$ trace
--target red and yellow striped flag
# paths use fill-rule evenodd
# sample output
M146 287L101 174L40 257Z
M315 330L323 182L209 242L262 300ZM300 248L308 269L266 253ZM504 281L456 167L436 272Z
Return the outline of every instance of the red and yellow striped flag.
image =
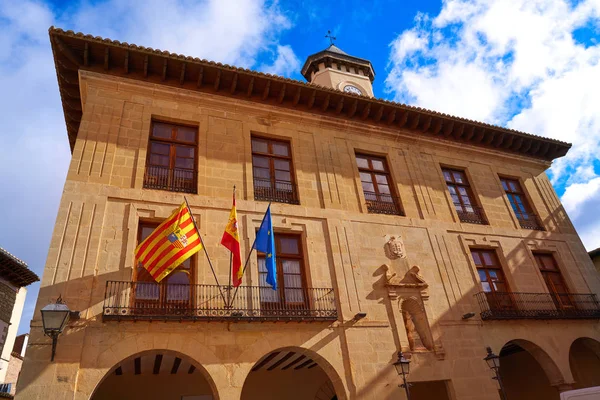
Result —
M159 282L182 263L198 251L202 250L203 246L199 233L195 226L190 211L185 202L173 214L162 223L143 241L138 246L135 251L135 261L143 266L157 282Z
M221 244L229 250L232 254L232 277L233 285L236 287L240 285L243 273L242 267L241 255L240 238L239 240L238 223L235 198L235 192L233 198L233 205L230 214L229 219L222 237Z

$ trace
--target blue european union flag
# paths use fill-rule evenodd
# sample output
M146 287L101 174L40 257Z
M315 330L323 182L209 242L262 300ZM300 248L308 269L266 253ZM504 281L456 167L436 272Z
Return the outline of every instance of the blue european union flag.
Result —
M277 269L276 265L275 242L272 225L271 213L269 205L256 236L255 247L257 250L265 253L265 266L267 273L266 282L272 286L273 290L277 290L277 278L276 273Z

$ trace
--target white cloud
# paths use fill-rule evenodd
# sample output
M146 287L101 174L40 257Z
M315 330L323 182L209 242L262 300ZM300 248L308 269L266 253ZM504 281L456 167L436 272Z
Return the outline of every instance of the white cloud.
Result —
M573 220L577 221L577 226L578 232L589 250L600 247L600 225L596 219L589 216L597 217L600 201L600 177L596 177L585 183L576 183L568 186L562 198L565 209Z
M574 30L581 28L600 26L600 2L582 1L575 5L565 0L517 0L509 1L477 0L445 0L438 16L418 15L415 20L415 27L399 35L392 43L390 58L390 72L386 80L387 89L400 101L409 102L440 111L497 124L572 143L573 147L567 156L556 161L551 168L554 184L565 188L564 201L568 200L572 211L588 204L585 196L566 195L586 190L596 194L594 183L600 171L594 170L594 163L600 150L600 77L600 45L593 42L581 44L574 39ZM593 246L589 235L581 230L589 225L589 216L577 214L572 217L588 247ZM600 219L592 222L596 227L594 231L600 230Z
M278 45L277 48L277 55L272 65L265 65L260 68L263 72L277 75L281 75L288 76L295 72L300 71L300 62L298 58L292 49L289 45L284 46Z
M2 187L0 194L0 245L27 262L41 276L45 263L51 235L70 158L70 152L47 29L52 25L136 44L245 67L257 67L259 59L274 53L279 54L273 66L276 73L289 74L296 58L291 47L279 44L278 38L282 31L290 28L290 22L275 2L256 0L206 0L194 2L188 0L146 1L141 8L138 3L113 0L92 4L85 1L69 5L66 14L57 14L58 9L34 0L15 2L0 0L0 86L4 95L0 98L0 176ZM28 332L39 285L30 286L19 332Z

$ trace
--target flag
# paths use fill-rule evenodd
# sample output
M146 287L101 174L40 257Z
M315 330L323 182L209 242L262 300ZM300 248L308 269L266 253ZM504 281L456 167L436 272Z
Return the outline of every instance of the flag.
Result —
M273 290L277 290L276 262L275 243L272 225L272 221L270 209L270 205L269 205L256 236L255 247L257 250L265 253L265 266L267 273L266 282L273 287Z
M144 267L157 282L159 282L182 263L194 254L202 249L203 245L189 209L184 202L174 213L163 222L144 240L138 245L135 251L135 261Z
M241 256L241 251L238 227L238 223L235 198L235 193L234 191L233 200L233 205L229 217L229 219L222 237L221 244L229 250L232 254L232 276L233 286L236 287L241 284L242 274L243 274Z

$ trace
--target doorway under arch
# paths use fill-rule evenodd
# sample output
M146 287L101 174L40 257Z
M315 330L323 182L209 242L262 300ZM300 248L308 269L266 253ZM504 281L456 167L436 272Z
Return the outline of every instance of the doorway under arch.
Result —
M516 339L510 341L504 345L500 353L500 366L499 373L508 399L515 400L560 400L559 390L550 383L556 384L563 381L561 372L549 355L537 345L527 340Z
M569 354L569 365L575 381L574 386L575 389L585 388L589 387L600 386L600 342L591 338L583 337L577 339L571 344Z
M143 400L154 398L165 400L218 400L218 394L214 383L204 368L191 358L183 354L169 350L151 350L133 355L119 362L109 371L96 388L89 400Z
M251 400L255 399L270 400L288 399L293 400L297 399L308 400L346 400L344 389L339 377L331 365L315 352L306 349L293 347L275 350L261 358L253 367L246 378L242 391L241 400Z

